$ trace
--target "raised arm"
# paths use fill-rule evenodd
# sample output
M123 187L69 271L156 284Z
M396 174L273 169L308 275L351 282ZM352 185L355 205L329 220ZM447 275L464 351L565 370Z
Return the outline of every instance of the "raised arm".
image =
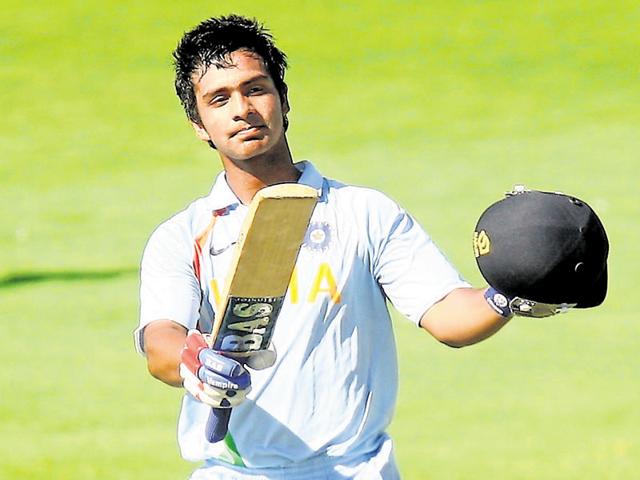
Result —
M486 289L466 288L459 288L452 291L441 300L432 306L422 317L419 325L444 344L457 348L474 344L488 338L499 330L508 322L511 317L504 317L498 314L487 302L484 295Z

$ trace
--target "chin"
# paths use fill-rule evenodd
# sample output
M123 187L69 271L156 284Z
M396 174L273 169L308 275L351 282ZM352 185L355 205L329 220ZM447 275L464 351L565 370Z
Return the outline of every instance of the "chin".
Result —
M231 156L238 160L250 160L255 157L259 156L269 151L276 146L271 144L265 139L261 139L259 140L255 140L245 143L242 148L237 149Z
M236 152L238 151L232 152L228 152L223 155L234 163L238 164L239 163L250 162L260 157L263 152L262 150L251 150L253 151Z

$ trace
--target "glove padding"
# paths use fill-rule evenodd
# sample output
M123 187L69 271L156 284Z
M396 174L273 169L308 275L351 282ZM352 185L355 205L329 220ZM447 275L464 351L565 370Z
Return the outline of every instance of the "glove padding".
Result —
M490 306L500 315L506 318L512 315L535 318L543 318L552 316L561 313L565 313L570 309L577 305L564 303L560 304L550 304L532 301L518 297L509 298L492 287L489 287L485 292L484 296Z
M242 359L245 366L250 368L254 370L260 370L274 366L277 356L276 350L274 345L270 345L268 349L264 350L260 350L252 352L249 356Z
M240 404L251 390L251 381L250 374L239 361L225 356L209 348L204 336L198 330L192 330L188 332L184 348L181 353L180 375L183 379L183 386L191 395L200 401L214 408L231 408Z

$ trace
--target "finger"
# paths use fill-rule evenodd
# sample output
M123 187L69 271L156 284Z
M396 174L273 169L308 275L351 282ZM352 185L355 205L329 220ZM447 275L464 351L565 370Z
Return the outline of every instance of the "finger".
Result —
M245 371L245 370L241 363L231 358L225 356L215 351L208 348L204 348L199 352L198 359L207 369L228 377L233 377L242 375Z
M245 389L237 391L233 390L223 391L213 388L203 383L202 388L203 395L205 395L211 403L224 408L229 407L231 408L240 405L245 399L248 394L251 390L251 385Z
M186 364L181 363L179 367L179 373L183 381L183 385L186 387L187 384L192 385L199 384L197 383L202 383L200 379L194 374Z
M183 385L185 389L190 394L199 401L215 408L231 408L239 405L245 399L246 395L250 390L250 388L239 391L230 390L227 392L216 389L203 383L185 366L181 364L180 371L183 381Z
M185 365L180 365L180 374L183 379L183 386L194 398L214 408L231 408L236 407L242 403L251 389L251 385L241 390L221 390L201 382L199 378L194 375Z
M215 388L223 390L240 390L245 389L250 385L251 381L249 372L244 369L242 374L234 377L229 377L222 375L217 372L210 370L205 367L201 367L198 371L198 378L205 383Z
M200 401L214 407L219 405L219 401L217 402L211 399L204 391L202 382L182 363L180 366L180 374L183 379L183 385L186 391L195 398Z

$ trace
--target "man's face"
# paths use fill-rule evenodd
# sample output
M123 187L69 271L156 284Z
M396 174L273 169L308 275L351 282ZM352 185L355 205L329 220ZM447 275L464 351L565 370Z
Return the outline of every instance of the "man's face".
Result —
M247 50L238 50L231 53L229 59L230 66L224 68L210 67L201 79L195 74L193 79L198 111L202 124L192 124L199 138L213 143L222 157L235 161L242 161L266 153L284 137L283 117L289 110L286 98L281 100L274 83L261 57Z

